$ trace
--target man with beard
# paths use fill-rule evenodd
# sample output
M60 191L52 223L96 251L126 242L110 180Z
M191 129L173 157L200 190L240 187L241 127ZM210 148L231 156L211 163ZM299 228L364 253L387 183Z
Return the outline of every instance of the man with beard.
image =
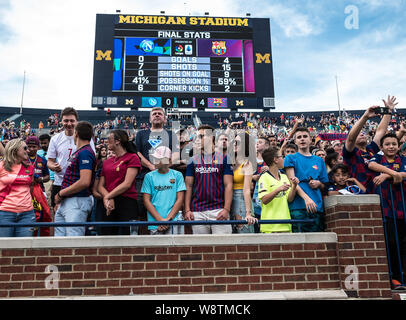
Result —
M151 129L139 130L135 138L135 144L138 155L141 161L142 168L136 178L136 187L138 198L139 219L145 221L147 218L147 211L144 205L142 195L140 191L142 186L144 177L147 173L156 169L155 165L151 162L152 158L151 156L159 146L164 146L169 148L172 153L171 164L179 164L179 149L178 140L175 133L174 135L171 130L170 132L163 128L167 121L164 109L160 107L154 107L150 112L150 119ZM140 234L149 234L147 228L143 227L140 230Z
M372 106L367 109L359 120L353 126L348 135L343 148L343 161L350 169L351 176L355 178L363 184L367 188L367 193L371 193L373 189L373 180L374 176L368 168L366 162L370 160L374 155L380 151L379 144L380 144L380 140L385 134L392 116L388 114L383 115L372 142L368 144L367 134L363 129L369 119L377 116L377 110L379 110L379 106ZM392 113L397 103L395 103L396 99L397 98L388 96L388 101L383 100L385 106Z
M76 146L74 140L74 132L78 119L78 113L74 108L68 107L61 112L61 120L64 130L51 138L48 149L48 160L47 165L50 170L54 171L54 182L52 186L51 197L51 201L52 207L55 207L55 195L60 191L66 169L69 165L70 158L76 150ZM90 145L95 153L95 146L93 140L91 140Z
M214 128L208 125L201 125L198 129L198 134L196 138L196 144L201 148L200 152L193 156L188 163L185 182L186 186L184 219L190 221L192 220L197 221L229 220L233 193L233 171L226 154L215 151L215 141ZM201 225L192 225L193 234L232 234L232 229L230 224L216 224L210 225L205 224Z

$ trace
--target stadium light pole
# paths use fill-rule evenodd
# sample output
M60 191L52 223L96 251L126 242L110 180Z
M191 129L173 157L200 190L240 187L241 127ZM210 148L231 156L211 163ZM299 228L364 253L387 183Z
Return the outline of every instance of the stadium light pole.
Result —
M339 116L341 119L341 111L340 100L339 96L338 83L338 79L337 74L335 77L336 83L337 98L338 104Z
M22 114L23 103L24 93L25 81L26 75L26 71L24 70L23 82L22 91L21 101L20 110L20 114Z

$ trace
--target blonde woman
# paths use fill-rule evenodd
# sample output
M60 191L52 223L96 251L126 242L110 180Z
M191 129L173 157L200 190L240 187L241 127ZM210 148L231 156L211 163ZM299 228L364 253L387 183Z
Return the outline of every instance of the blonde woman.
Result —
M25 142L20 139L13 139L6 144L3 159L0 163L0 223L19 223L24 224L31 223L35 223L35 214L33 208L31 193L31 185L33 181L34 171L33 166L29 164L28 157L28 148ZM0 237L31 237L33 232L33 227L0 227Z

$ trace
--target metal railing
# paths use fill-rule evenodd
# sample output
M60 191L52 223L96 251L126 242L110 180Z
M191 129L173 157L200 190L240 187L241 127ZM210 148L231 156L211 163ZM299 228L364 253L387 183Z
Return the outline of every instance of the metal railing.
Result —
M40 237L40 229L47 227L80 227L97 226L101 227L116 226L120 227L143 226L167 225L171 226L178 225L203 225L226 224L237 225L248 224L247 220L216 220L204 221L200 220L196 221L182 220L174 220L172 221L143 221L109 222L58 222L60 223L52 222L19 223L0 223L0 228L5 227L33 227L38 228L37 237ZM258 220L257 224L299 224L299 233L301 230L301 224L310 223L314 222L314 219L305 219L301 220L297 219L284 219L282 220Z
M381 208L385 239L389 273L390 282L396 280L400 282L401 286L405 286L405 282L406 280L404 271L406 255L406 220L405 218L406 210L403 187L403 182L396 185L389 183L389 187L388 194L391 199L384 199L382 192L382 184L378 188L378 192L380 199ZM392 186L400 189L401 203L394 200L394 194ZM398 217L397 210L401 210L403 213L403 217ZM385 207L389 207L386 215L385 212Z

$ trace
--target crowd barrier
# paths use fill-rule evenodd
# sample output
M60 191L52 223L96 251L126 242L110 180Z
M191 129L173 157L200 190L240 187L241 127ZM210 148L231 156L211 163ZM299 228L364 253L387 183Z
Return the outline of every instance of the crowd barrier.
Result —
M394 270L404 270L405 266L404 259L406 249L404 244L406 241L406 220L402 217L398 217L396 211L392 209L396 207L392 185L390 185L388 194L390 199L385 199L390 201L391 205L392 216L395 217L391 230L388 224L389 217L385 216L383 202L384 200L381 188L378 189L380 198L382 218L385 240L390 282L393 280ZM40 237L40 229L47 227L109 227L113 226L130 227L136 227L135 231L141 226L152 226L167 225L171 227L182 225L182 226L191 225L207 225L222 224L241 225L249 223L245 220L226 220L204 221L196 221L176 220L174 221L139 221L117 222L66 222L62 223L48 222L39 222L23 224L21 223L0 223L0 227L34 227L38 230L37 237ZM284 220L258 220L255 224L299 224L299 233L301 230L301 225L305 223L312 223L313 219L302 220L286 219ZM402 212L406 213L406 207L403 187L400 183L401 202L396 204L400 206ZM398 280L402 286L406 286L406 279L405 275L402 271Z
M33 227L38 228L38 237L40 237L40 231L41 227L80 227L97 226L101 227L116 226L129 226L127 227L136 226L152 226L167 225L171 226L178 225L203 225L226 224L237 225L248 224L247 220L226 220L204 221L195 221L178 220L174 221L140 221L118 222L66 222L62 223L48 222L22 223L0 223L0 227ZM299 224L299 232L301 229L301 224L306 223L310 223L314 221L313 219L305 219L301 220L297 219L285 219L281 220L258 220L257 224Z
M391 282L394 278L394 269L401 270L400 275L400 279L394 279L400 282L402 286L406 285L405 281L406 281L405 275L403 270L406 267L402 261L404 261L406 253L405 243L406 229L406 220L404 216L406 212L405 207L406 209L404 196L403 183L397 185L389 184L389 193L390 199L385 199L382 194L382 189L381 185L378 189L380 199L384 231L388 263L389 275ZM403 213L403 217L398 217L394 197L393 187L400 188L401 204L397 203L398 207L400 205ZM390 200L389 214L392 214L393 219L385 215L383 202L386 200ZM393 222L393 228L389 224ZM392 229L394 229L393 235L392 233ZM392 241L393 237L395 241ZM394 247L394 250L390 247Z

